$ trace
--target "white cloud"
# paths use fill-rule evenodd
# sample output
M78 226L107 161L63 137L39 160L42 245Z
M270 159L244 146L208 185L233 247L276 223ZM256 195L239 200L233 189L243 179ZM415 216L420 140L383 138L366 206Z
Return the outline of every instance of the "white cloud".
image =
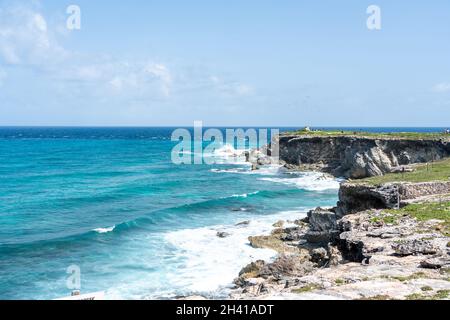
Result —
M7 64L14 65L22 65L45 66L49 64L60 62L69 53L59 45L50 31L46 20L43 15L32 8L22 5L18 5L11 7L3 8L0 12L0 60Z
M450 82L443 82L438 84L437 84L433 87L433 91L435 92L442 93L446 92L450 92Z
M0 64L9 65L8 72L15 72L17 66L25 70L32 70L34 75L38 72L39 81L51 80L46 83L50 90L56 89L61 97L73 99L81 97L84 102L88 99L116 102L140 101L143 105L153 101L174 102L177 106L181 100L192 105L217 98L230 99L236 99L254 94L254 90L250 85L226 79L220 76L211 76L209 71L190 66L185 67L169 65L163 61L155 61L150 58L129 61L109 55L80 52L76 52L66 49L59 40L62 37L70 37L70 33L66 33L60 29L64 21L60 20L57 25L46 19L39 9L40 5L16 5L0 8ZM0 72L0 85L6 76L2 77ZM25 81L19 85L26 85ZM95 104L90 101L90 105Z
M146 72L153 77L160 80L161 82L161 89L163 93L166 97L169 97L170 95L171 86L172 82L172 76L170 72L166 66L162 64L152 63L151 63L146 66L145 71Z

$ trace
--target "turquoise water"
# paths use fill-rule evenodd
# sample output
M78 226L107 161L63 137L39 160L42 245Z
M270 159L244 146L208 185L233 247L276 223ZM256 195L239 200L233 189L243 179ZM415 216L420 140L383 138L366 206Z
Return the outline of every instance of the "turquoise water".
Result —
M337 199L337 181L323 180L319 174L287 173L274 166L253 174L247 164L184 165L178 166L171 163L170 152L175 144L170 141L171 128L89 128L0 128L0 299L51 299L68 295L66 268L73 264L81 268L81 292L105 291L107 299L119 299L169 298L176 295L197 293L217 298L225 295L233 279L242 266L256 258L270 258L274 254L269 250L257 250L249 247L246 239L250 235L269 231L271 224L281 218L299 218L311 207L334 205ZM231 236L222 239L216 236L217 231L227 231ZM251 220L250 225L236 226L237 222Z

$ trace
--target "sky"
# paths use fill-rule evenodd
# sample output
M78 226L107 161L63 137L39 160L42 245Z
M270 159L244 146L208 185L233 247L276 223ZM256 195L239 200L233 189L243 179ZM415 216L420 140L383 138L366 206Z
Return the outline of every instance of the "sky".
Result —
M86 0L39 0L10 1L0 0L0 126L191 126L196 119L206 126L381 126L406 127L423 126L450 127L450 1L360 0L327 1L201 0L130 0L126 1ZM80 29L67 29L67 7L74 4L80 8ZM372 5L380 7L381 30L369 30L367 8Z

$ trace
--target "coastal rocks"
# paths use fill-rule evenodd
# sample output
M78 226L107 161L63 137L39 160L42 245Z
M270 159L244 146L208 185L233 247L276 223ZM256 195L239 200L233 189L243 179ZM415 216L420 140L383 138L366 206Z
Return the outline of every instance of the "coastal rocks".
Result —
M377 138L350 136L333 136L291 135L287 134L279 136L280 159L286 162L286 164L298 166L313 165L318 169L332 174L337 177L352 178L361 178L380 175L391 172L395 167L417 163L422 163L440 159L450 156L450 142L441 140L432 140L388 138Z
M450 257L447 255L446 257L442 256L438 256L427 259L421 261L420 264L422 268L433 269L450 268Z
M308 212L308 219L310 227L310 230L315 231L327 231L336 229L337 224L336 223L336 216L334 212L325 209L319 208L314 209Z
M281 220L279 221L274 224L273 223L273 227L277 228L281 228L283 227L285 222Z
M274 250L281 254L288 253L297 253L301 250L298 247L299 242L301 242L305 236L307 228L298 226L300 227L292 227L284 229L282 228L278 228L274 229L270 235L260 236L250 236L248 239L251 246L255 248L265 248Z
M294 227L283 229L283 233L282 233L280 238L281 240L286 242L286 241L290 242L301 241L305 238L306 229L308 229L304 226L300 226L302 227Z
M260 276L266 279L271 278L271 279L280 280L287 276L302 276L313 270L314 266L309 260L309 256L301 254L295 254L293 255L282 255L277 258L274 262L267 264L263 266L259 273Z
M265 263L263 260L258 260L250 263L243 268L242 268L239 274L239 278L234 282L241 285L245 282L246 279L253 278L257 277L259 274L261 269L264 267Z
M435 229L442 221L437 220L419 221L407 215L395 214L381 210L369 210L345 216L335 221L330 215L334 212L318 208L309 214L310 228L324 230L330 228L339 232L331 244L307 243L297 244L297 251L282 253L273 262L258 261L244 268L236 282L237 287L232 294L232 299L268 299L272 298L307 299L408 299L412 297L434 298L444 296L440 292L449 292L448 271L450 267L449 238ZM277 228L273 232L281 242L291 246L295 242L283 241L281 236L291 233L291 228ZM301 227L296 232L305 232L306 227Z
M398 195L398 186L395 184L387 184L380 186L376 186L360 183L344 183L340 185L339 196L339 201L337 207L337 213L341 216L370 209L376 209L395 208L398 204L399 200Z
M235 285L242 288L246 288L250 287L257 286L264 282L262 278L260 278L260 273L262 269L265 265L265 261L261 260L254 261L242 268L239 274L238 278L235 279L234 282ZM259 289L256 290L260 291Z
M218 232L217 232L216 236L220 238L226 238L230 236L231 234L226 232L222 232L220 231Z
M254 149L250 151L247 151L244 153L246 162L248 162L252 164L252 169L253 171L258 170L263 166L267 166L276 164L277 166L279 163L279 159L275 158L271 156L271 148L267 149L267 147L264 147L260 149Z
M260 248L258 249L264 248L271 249L281 253L288 251L293 248L288 247L280 238L280 234L271 234L273 235L265 236L250 236L248 239L250 243L250 245L254 248Z
M335 246L329 244L325 247L321 247L315 248L310 251L310 257L311 255L310 261L314 263L316 267L320 268L325 267L335 266L342 262L343 258L341 253L339 249Z
M344 232L339 235L337 242L338 247L341 252L344 259L351 262L362 262L365 260L370 259L370 256L366 256L365 251L364 253L365 244L360 237L356 236L351 232Z
M368 237L372 237L376 238L387 239L398 237L399 237L402 235L402 231L398 229L386 228L381 228L368 233L367 234Z
M312 243L327 243L333 240L333 239L338 233L336 219L336 215L334 212L320 208L318 208L308 212L309 229L305 236L305 239Z
M420 254L425 255L429 255L437 253L439 249L437 245L431 240L411 239L413 240L407 240L398 242L393 244L392 247L397 255L401 256L416 255Z
M350 147L346 149L347 158L345 158L351 162L346 164L351 168L347 173L348 177L353 179L357 179L374 176L379 176L391 171L391 169L396 162L395 160L391 161L387 155L379 148L371 148L368 152L352 154L351 148ZM342 166L336 171L342 170Z

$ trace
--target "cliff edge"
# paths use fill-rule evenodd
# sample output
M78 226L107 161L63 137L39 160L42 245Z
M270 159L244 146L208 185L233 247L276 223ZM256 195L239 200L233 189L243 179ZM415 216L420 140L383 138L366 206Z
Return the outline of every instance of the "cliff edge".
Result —
M380 134L360 135L344 134L340 135L326 134L322 132L290 134L280 135L278 142L280 159L285 162L288 168L318 170L329 173L337 177L356 179L382 175L388 173L409 170L409 166L415 164L436 161L450 156L450 137L446 135L424 135L413 138L408 135L404 136L400 135L394 136Z

